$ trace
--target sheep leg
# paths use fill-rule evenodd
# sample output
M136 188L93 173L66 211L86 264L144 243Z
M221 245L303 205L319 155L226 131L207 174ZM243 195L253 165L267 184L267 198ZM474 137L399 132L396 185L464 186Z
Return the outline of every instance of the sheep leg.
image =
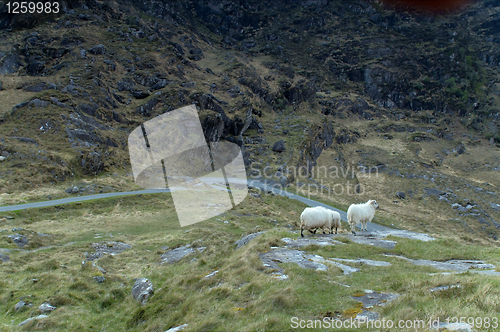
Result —
M317 230L317 228L313 230L315 231L312 232L312 234L315 234Z
M304 237L303 232L303 228L301 228L301 237Z
M335 234L337 234L337 228L335 228ZM332 229L332 234L333 232L333 227Z

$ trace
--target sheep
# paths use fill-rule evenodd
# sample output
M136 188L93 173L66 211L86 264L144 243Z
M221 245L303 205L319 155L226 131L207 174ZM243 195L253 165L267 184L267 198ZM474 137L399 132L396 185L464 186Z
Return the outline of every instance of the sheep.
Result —
M313 234L315 234L317 229L321 228L323 230L323 234L326 234L324 228L327 227L330 229L330 233L332 233L335 226L337 233L337 228L340 228L340 215L336 212L319 206L317 207L311 207L305 208L300 216L301 226L301 237L304 237L303 230L308 230Z
M378 203L374 200L370 200L365 203L359 204L352 204L348 207L347 216L348 222L351 228L351 232L355 235L354 226L358 223L362 223L362 231L367 229L367 222L371 222L375 214L375 210L379 208Z
M333 228L335 228L335 234L337 234L337 230L341 228L341 218L340 213L336 212L338 211L328 210L330 212L331 216L326 226L329 228L330 234L333 234ZM323 233L325 233L324 230L323 228Z

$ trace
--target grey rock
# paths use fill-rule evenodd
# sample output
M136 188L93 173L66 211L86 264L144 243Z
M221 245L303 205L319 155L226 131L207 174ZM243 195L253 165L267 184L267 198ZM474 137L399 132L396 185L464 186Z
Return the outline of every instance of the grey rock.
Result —
M238 249L249 243L251 240L266 232L261 231L263 232L258 232L247 235L242 237L240 240L236 241L236 249Z
M10 257L2 253L0 253L0 261L5 262L10 261Z
M128 244L121 242L108 241L100 243L94 243L90 246L97 251L90 253L86 253L87 261L92 261L97 259L101 257L105 254L115 255L132 248L132 246Z
M455 288L461 288L461 285L444 285L446 286L441 286L430 289L430 292L443 291Z
M124 81L118 81L118 91L128 91L132 89L133 85L134 84Z
M29 103L29 101L25 101L27 102L24 102L17 104L14 106L13 105L12 111L12 115L16 110L26 107Z
M8 237L13 240L13 241L17 246L22 248L23 247L29 243L29 241L27 237L23 235L19 234L15 234L13 235L9 235Z
M101 276L95 276L94 279L97 283L103 283L105 281L105 277Z
M287 248L298 248L310 245L327 246L340 245L344 245L344 243L339 241L337 241L329 237L316 237L312 238L306 237L300 237L295 240L288 238L282 238L281 241L285 242Z
M392 264L391 263L383 261L377 261L366 259L358 258L360 259L345 259L335 258L331 258L332 260L344 262L353 263L357 263L366 265L370 266L383 267L389 266Z
M35 100L30 101L28 105L34 107L38 108L42 108L49 105L49 102L38 99L33 99Z
M186 246L180 247L169 251L165 254L161 255L162 263L169 263L171 264L179 261L186 256L190 254L196 252L194 251L196 250L188 245Z
M196 87L196 82L184 82L186 83L181 83L181 86L185 88L192 89Z
M113 71L117 70L116 69L116 64L111 60L104 60L102 61L110 66L108 68Z
M387 249L394 249L394 248L397 243L396 241L384 240L377 238L376 237L359 235L359 232L358 235L359 236L349 235L346 236L354 242L360 244L362 244L374 246Z
M88 50L89 53L96 55L101 55L105 54L106 49L104 45L102 44L98 44L100 45L97 45Z
M96 113L97 109L93 105L85 104L81 104L79 107L80 110L85 113L91 116L96 116Z
M155 107L158 103L159 101L155 98L153 98L150 100L145 104L136 108L136 113L140 114L144 116L150 116Z
M41 314L43 315L40 315L36 317L31 317L20 323L18 326L22 326L27 324L33 320L39 320L45 318L49 318L47 317L49 316Z
M12 74L16 72L19 69L20 65L19 61L20 61L19 57L15 54L11 54L7 56L6 56L1 67L0 68L0 73L1 75L8 74Z
M41 74L42 72L45 68L45 63L42 61L36 60L34 60L30 62L27 67L26 70L28 74L33 76Z
M318 262L318 260L325 261L321 256L313 255L309 255L302 251L291 249L282 249L275 249L264 253L260 253L259 256L265 267L278 270L280 275L282 275L284 271L277 263L294 263L298 264L301 268L312 269L318 271L325 271L329 268L321 262Z
M491 203L491 208L492 208L497 211L500 211L500 205L496 203Z
M384 238L390 235L398 237L406 238L414 240L418 240L420 241L427 242L435 240L435 238L426 234L413 232L404 230L392 229L391 230L377 231L373 231L372 230L371 235L377 237Z
M135 282L132 288L132 295L135 300L140 302L144 305L153 292L154 291L153 284L148 279L144 278L138 278Z
M217 270L213 272L212 272L202 278L207 279L208 279L216 275L219 271Z
M365 294L365 295L357 297L358 296L351 296L352 299L358 301L362 303L364 308L367 309L373 308L375 306L384 306L389 302L394 300L398 298L400 295L395 293L388 293L388 294L372 292L369 292Z
M463 144L461 144L455 148L454 151L456 151L459 155L465 153L465 148Z
M14 307L16 311L18 311L25 307L26 306L26 302L22 301L21 301L17 303Z
M188 324L184 324L173 328L171 328L164 332L178 332L184 329L188 326Z
M401 199L405 199L406 195L405 196L405 192L401 191L398 191L396 194L397 197Z
M363 308L361 313L357 314L358 315L354 318L357 320L364 322L370 321L374 321L379 320L380 315L379 313L366 310Z
M439 196L444 195L447 193L445 192L437 189L431 188L424 188L425 191L427 195L432 196Z
M47 83L43 82L35 85L23 88L24 91L31 92L39 92L43 91Z
M4 161L5 160L7 159L3 156L0 156L0 162Z
M143 99L149 96L150 94L148 92L141 90L139 90L131 89L130 92L136 99Z
M138 38L143 38L145 37L145 33L141 30L137 31L135 31L131 33L132 36Z
M286 151L285 142L282 140L278 140L280 141L275 142L272 148L272 151L280 153Z
M39 306L38 310L42 313L50 312L56 309L56 307L49 304L50 303L44 302Z
M167 84L172 83L165 79L161 79L156 83L152 86L153 91L154 90L156 90L164 88Z
M496 267L491 264L487 264L483 261L469 260L451 260L443 262L427 260L422 259L418 260L410 259L403 256L389 255L385 255L389 257L394 257L406 260L410 262L415 265L421 265L430 266L442 270L446 270L464 272L470 269L491 269Z

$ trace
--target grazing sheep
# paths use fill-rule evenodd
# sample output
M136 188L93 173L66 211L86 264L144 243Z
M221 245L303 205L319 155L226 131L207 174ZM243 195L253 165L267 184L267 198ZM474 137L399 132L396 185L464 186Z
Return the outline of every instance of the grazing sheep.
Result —
M338 228L340 227L340 214L338 217L339 222L337 224L337 216L334 214L339 214L336 212L325 208L318 206L320 207L311 207L305 208L300 217L301 225L301 237L303 237L303 230L308 230L313 234L315 234L317 229L323 229L323 234L325 234L324 228L328 227L332 233L333 231L333 227Z
M358 223L362 223L362 231L367 230L366 223L371 221L374 217L376 208L378 210L378 203L374 200L369 200L368 202L360 204L354 204L350 205L347 212L347 216L348 222L351 228L351 232L355 235L354 226Z

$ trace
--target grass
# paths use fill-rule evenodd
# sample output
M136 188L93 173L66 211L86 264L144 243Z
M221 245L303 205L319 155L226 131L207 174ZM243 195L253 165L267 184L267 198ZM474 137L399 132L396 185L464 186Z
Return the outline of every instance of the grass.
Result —
M259 199L250 196L232 211L198 224L181 228L175 216L170 194L158 194L117 198L67 205L63 209L49 208L16 212L15 219L0 223L3 227L20 226L26 228L23 234L49 233L46 243L34 241L30 249L48 245L53 247L37 251L10 251L11 261L1 264L0 310L7 314L0 319L1 331L15 330L14 325L37 313L37 306L46 301L58 307L48 318L27 324L24 329L57 331L70 330L92 331L97 329L143 331L165 330L188 322L190 330L289 330L292 317L315 320L330 316L347 318L359 311L358 302L350 298L369 289L380 292L397 292L403 296L385 306L374 308L386 318L425 319L462 315L483 317L492 315L498 299L496 278L472 274L444 275L427 275L435 270L429 267L419 267L397 258L384 257L383 254L395 254L417 259L447 260L452 259L481 259L498 266L500 262L497 255L487 246L471 245L450 236L428 243L392 237L398 244L391 250L351 243L329 247L309 246L303 250L328 258L361 258L390 261L392 265L387 267L372 267L354 263L362 271L347 276L334 266L323 272L303 269L294 264L280 264L290 279L283 281L272 278L258 257L258 253L270 250L272 246L282 246L281 237L298 237L297 231L293 235L284 225L291 224L297 227L298 215L305 205L282 197L266 195ZM90 244L99 241L124 241L134 247L114 256L107 255L96 262L107 272L103 274L90 263L82 264L85 251L91 251ZM191 254L175 264L160 264L161 246L176 248L190 243L207 248L201 253ZM129 293L136 277L146 277L153 282L155 291L145 306L135 302ZM243 235L260 230L268 231L236 251L234 243ZM432 294L428 289L448 284L459 284L463 287ZM12 308L21 299L33 303L33 307L17 311ZM102 275L107 279L99 285L92 277ZM16 248L13 243L4 242L3 247ZM210 278L204 277L215 271L219 272ZM279 224L268 223L272 219Z

